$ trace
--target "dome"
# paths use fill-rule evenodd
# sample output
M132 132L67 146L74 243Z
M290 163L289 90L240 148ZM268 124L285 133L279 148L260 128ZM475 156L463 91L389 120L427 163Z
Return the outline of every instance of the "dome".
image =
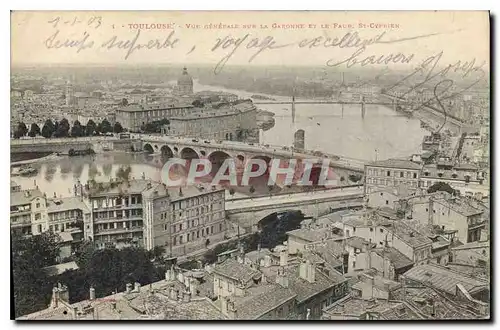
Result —
M186 67L184 67L183 70L182 75L178 78L177 82L178 86L183 86L181 85L188 86L193 86L193 80L191 76L189 75Z

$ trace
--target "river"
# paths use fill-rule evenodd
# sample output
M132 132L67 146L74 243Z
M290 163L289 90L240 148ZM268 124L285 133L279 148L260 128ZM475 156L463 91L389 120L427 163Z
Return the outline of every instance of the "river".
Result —
M263 144L292 146L295 131L302 128L305 132L305 147L309 150L316 150L358 159L367 160L384 159L394 157L404 157L420 151L422 138L428 133L421 128L419 120L405 117L384 106L374 105L366 105L366 115L362 120L360 106L352 105L345 105L342 117L342 105L326 104L296 104L296 121L292 123L291 104L277 105L259 105L259 108L275 113L275 126L262 134ZM73 185L79 181L85 184L90 177L101 182L115 176L116 172L121 166L130 165L132 170L131 176L137 178L144 177L160 181L161 160L157 157L134 154L109 153L92 156L63 157L33 166L38 169L38 174L28 177L14 177L13 179L25 189L32 188L36 185L49 196L69 196L73 194ZM201 85L195 82L194 91L206 90L230 92L248 99L253 93L239 91L213 86ZM286 101L290 98L280 96L266 95L277 100ZM234 197L241 195L237 192Z

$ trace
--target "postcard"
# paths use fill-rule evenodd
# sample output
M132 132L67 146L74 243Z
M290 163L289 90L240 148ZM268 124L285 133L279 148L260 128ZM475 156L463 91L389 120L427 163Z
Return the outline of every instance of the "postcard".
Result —
M490 15L484 11L15 11L11 13L10 215L13 291L13 319L18 320L399 320L490 320Z

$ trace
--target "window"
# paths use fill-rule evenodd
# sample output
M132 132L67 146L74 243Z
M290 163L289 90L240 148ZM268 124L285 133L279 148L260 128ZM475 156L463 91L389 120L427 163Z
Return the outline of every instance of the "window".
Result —
M404 172L401 171L400 173L400 177L403 178L404 176Z
M389 171L388 170L386 175L389 176L391 175L391 172Z
M417 177L417 173L413 173L413 178L416 179Z
M370 228L370 232L373 232L373 228Z
M177 237L174 236L173 243L174 247L177 243Z
M356 227L353 227L353 232L356 232Z
M386 199L385 204L388 205L389 203L388 199L387 201Z
M179 224L179 231L182 231L182 224L183 223Z
M183 237L181 234L179 237L179 244L182 244L183 242Z
M223 227L221 222L219 225L219 231L220 231L224 230L221 228Z
M383 193L380 193L380 196L383 196Z
M383 233L384 232L382 227L381 229L380 227L380 233Z
M40 208L40 203L36 203L36 208Z
M187 233L186 240L186 242L189 242L190 238L190 233Z

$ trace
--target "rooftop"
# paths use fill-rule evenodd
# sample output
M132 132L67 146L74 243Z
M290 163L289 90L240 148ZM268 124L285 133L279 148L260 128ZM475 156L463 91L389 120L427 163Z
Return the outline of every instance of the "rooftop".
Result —
M411 260L396 249L392 247L383 247L385 248L380 248L372 250L375 253L384 258L387 258L393 263L395 270L407 267L411 265L413 265L413 261Z
M456 294L456 284L462 284L469 293L474 293L483 289L489 288L489 284L486 280L482 280L470 277L458 272L453 271L444 267L432 264L426 264L422 265L416 266L404 273L405 278L425 284L431 287L448 293L452 295Z
M446 199L438 199L433 202L438 203L453 210L454 211L464 216L471 216L481 214L483 213L483 210L480 210L470 205L465 199L459 198L450 198Z
M219 264L215 265L214 269L214 273L246 283L251 280L255 277L260 277L262 274L258 271L244 264L240 263L237 260L229 258Z
M401 159L386 159L388 160L383 160L370 163L369 166L382 167L387 168L404 169L419 170L423 167L421 165L416 163L409 160Z
M290 231L286 233L289 236L293 236L309 242L314 242L319 241L323 239L328 239L333 237L331 236L336 236L340 239L340 236L332 234L331 229L327 228L316 229L312 229L302 228L303 229L298 229Z
M379 313L383 319L391 320L412 319L420 319L421 317L410 309L404 302L382 299L372 299L368 300L352 296L348 296L342 299L341 299L324 309L325 316L332 316L336 315L349 316L357 318L368 312L373 313Z
M189 104L179 103L175 103L171 104L131 104L127 106L117 109L117 111L126 112L138 112L156 110L172 109L185 108L193 108L193 105Z
M63 263L46 267L42 268L44 269L48 276L52 276L59 275L69 270L75 270L79 269L79 268L75 261L70 261L72 262Z
M286 302L296 297L296 294L291 289L283 287L277 284L271 284L269 285L263 285L256 287L249 288L246 292L244 297L233 297L235 304L235 308L237 312L237 319L249 320L258 318L270 311L282 305Z
M90 212L87 206L81 197L66 197L64 198L51 199L47 200L47 212L50 213L59 212L78 209L84 212Z
M13 206L30 204L33 199L40 197L44 197L43 193L38 189L29 189L31 190L26 190L15 192L11 192L10 205Z

